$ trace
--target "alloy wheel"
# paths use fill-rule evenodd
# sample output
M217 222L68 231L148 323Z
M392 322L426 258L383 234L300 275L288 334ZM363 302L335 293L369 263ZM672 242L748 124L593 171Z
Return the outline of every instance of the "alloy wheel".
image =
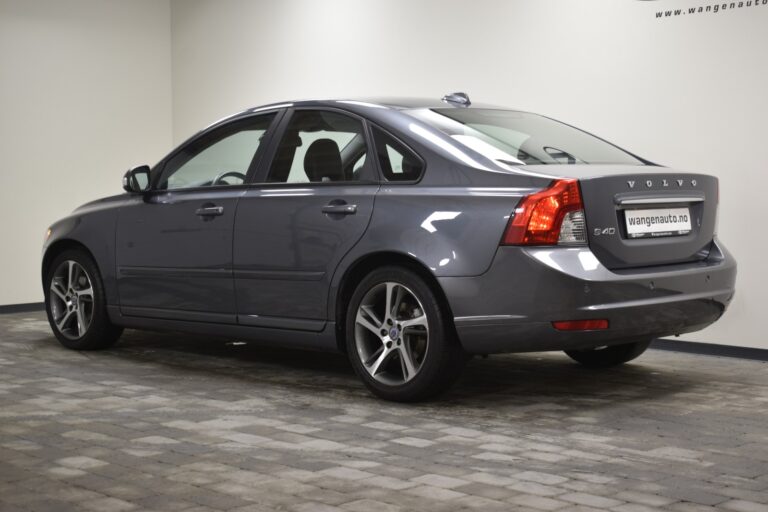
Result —
M410 289L399 283L390 281L375 285L364 296L357 311L355 322L355 342L359 358L367 372L376 380L388 385L399 385L409 382L417 375L425 360L429 341L429 326L425 310L417 297Z
M93 319L94 307L94 295L92 281L82 265L72 260L68 260L61 263L56 269L51 280L49 307L54 324L60 333L67 338L73 340L81 338L87 331Z

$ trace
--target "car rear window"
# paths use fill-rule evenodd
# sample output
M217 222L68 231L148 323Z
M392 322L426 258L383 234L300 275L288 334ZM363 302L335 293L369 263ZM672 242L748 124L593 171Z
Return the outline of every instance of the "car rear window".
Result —
M618 164L639 165L645 163L623 150L599 138L571 126L537 114L501 109L447 108L407 110L408 114L445 133L455 140L493 160L512 165L571 164Z

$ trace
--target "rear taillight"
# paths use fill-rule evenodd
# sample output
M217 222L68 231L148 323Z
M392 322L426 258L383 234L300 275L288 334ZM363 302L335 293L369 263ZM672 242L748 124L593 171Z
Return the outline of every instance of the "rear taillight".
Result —
M560 179L552 182L548 189L523 197L509 221L501 243L505 245L586 245L586 226L583 205L578 181L574 179Z

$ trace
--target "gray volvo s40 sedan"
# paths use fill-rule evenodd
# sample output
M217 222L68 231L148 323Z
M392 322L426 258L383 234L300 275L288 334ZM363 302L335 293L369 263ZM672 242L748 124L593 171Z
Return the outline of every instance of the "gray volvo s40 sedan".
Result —
M447 388L458 376L465 361L473 354L561 350L590 368L617 365L638 357L654 338L700 330L720 318L733 297L737 263L716 238L718 183L716 177L664 168L576 128L539 115L497 107L472 105L464 93L453 93L440 101L403 99L303 101L257 107L219 121L189 139L153 167L133 167L122 179L126 193L86 204L48 229L41 271L48 317L56 337L68 348L86 350L109 347L128 328L181 330L306 348L345 351L358 375L372 392L389 400L411 401L427 398Z

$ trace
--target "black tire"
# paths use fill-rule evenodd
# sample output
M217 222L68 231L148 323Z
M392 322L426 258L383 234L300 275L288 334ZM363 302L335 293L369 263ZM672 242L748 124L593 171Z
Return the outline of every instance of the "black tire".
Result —
M375 270L365 277L357 286L348 304L345 325L347 352L354 370L369 390L378 397L388 400L400 402L413 402L429 399L447 390L459 377L467 359L456 337L450 318L431 287L416 273L404 267L389 266ZM385 283L396 283L406 288L418 301L423 308L428 326L428 341L420 362L420 366L411 379L401 384L386 384L374 378L365 367L356 342L356 316L364 297L377 286L386 285ZM404 348L407 343L405 327L401 333Z
M115 344L122 334L123 328L112 324L109 319L106 304L106 298L101 276L97 266L89 254L82 250L74 249L68 249L54 257L46 271L44 287L45 293L45 304L48 320L54 334L61 344L67 348L75 350L96 350L108 348ZM84 333L78 336L66 335L60 330L56 323L52 306L52 294L51 287L55 272L63 265L72 260L85 270L86 276L90 281L90 286L92 290L92 301L90 321Z
M594 368L606 368L616 366L630 361L638 357L644 353L649 346L652 340L645 340L643 341L583 350L566 350L565 353L574 360L587 367Z

